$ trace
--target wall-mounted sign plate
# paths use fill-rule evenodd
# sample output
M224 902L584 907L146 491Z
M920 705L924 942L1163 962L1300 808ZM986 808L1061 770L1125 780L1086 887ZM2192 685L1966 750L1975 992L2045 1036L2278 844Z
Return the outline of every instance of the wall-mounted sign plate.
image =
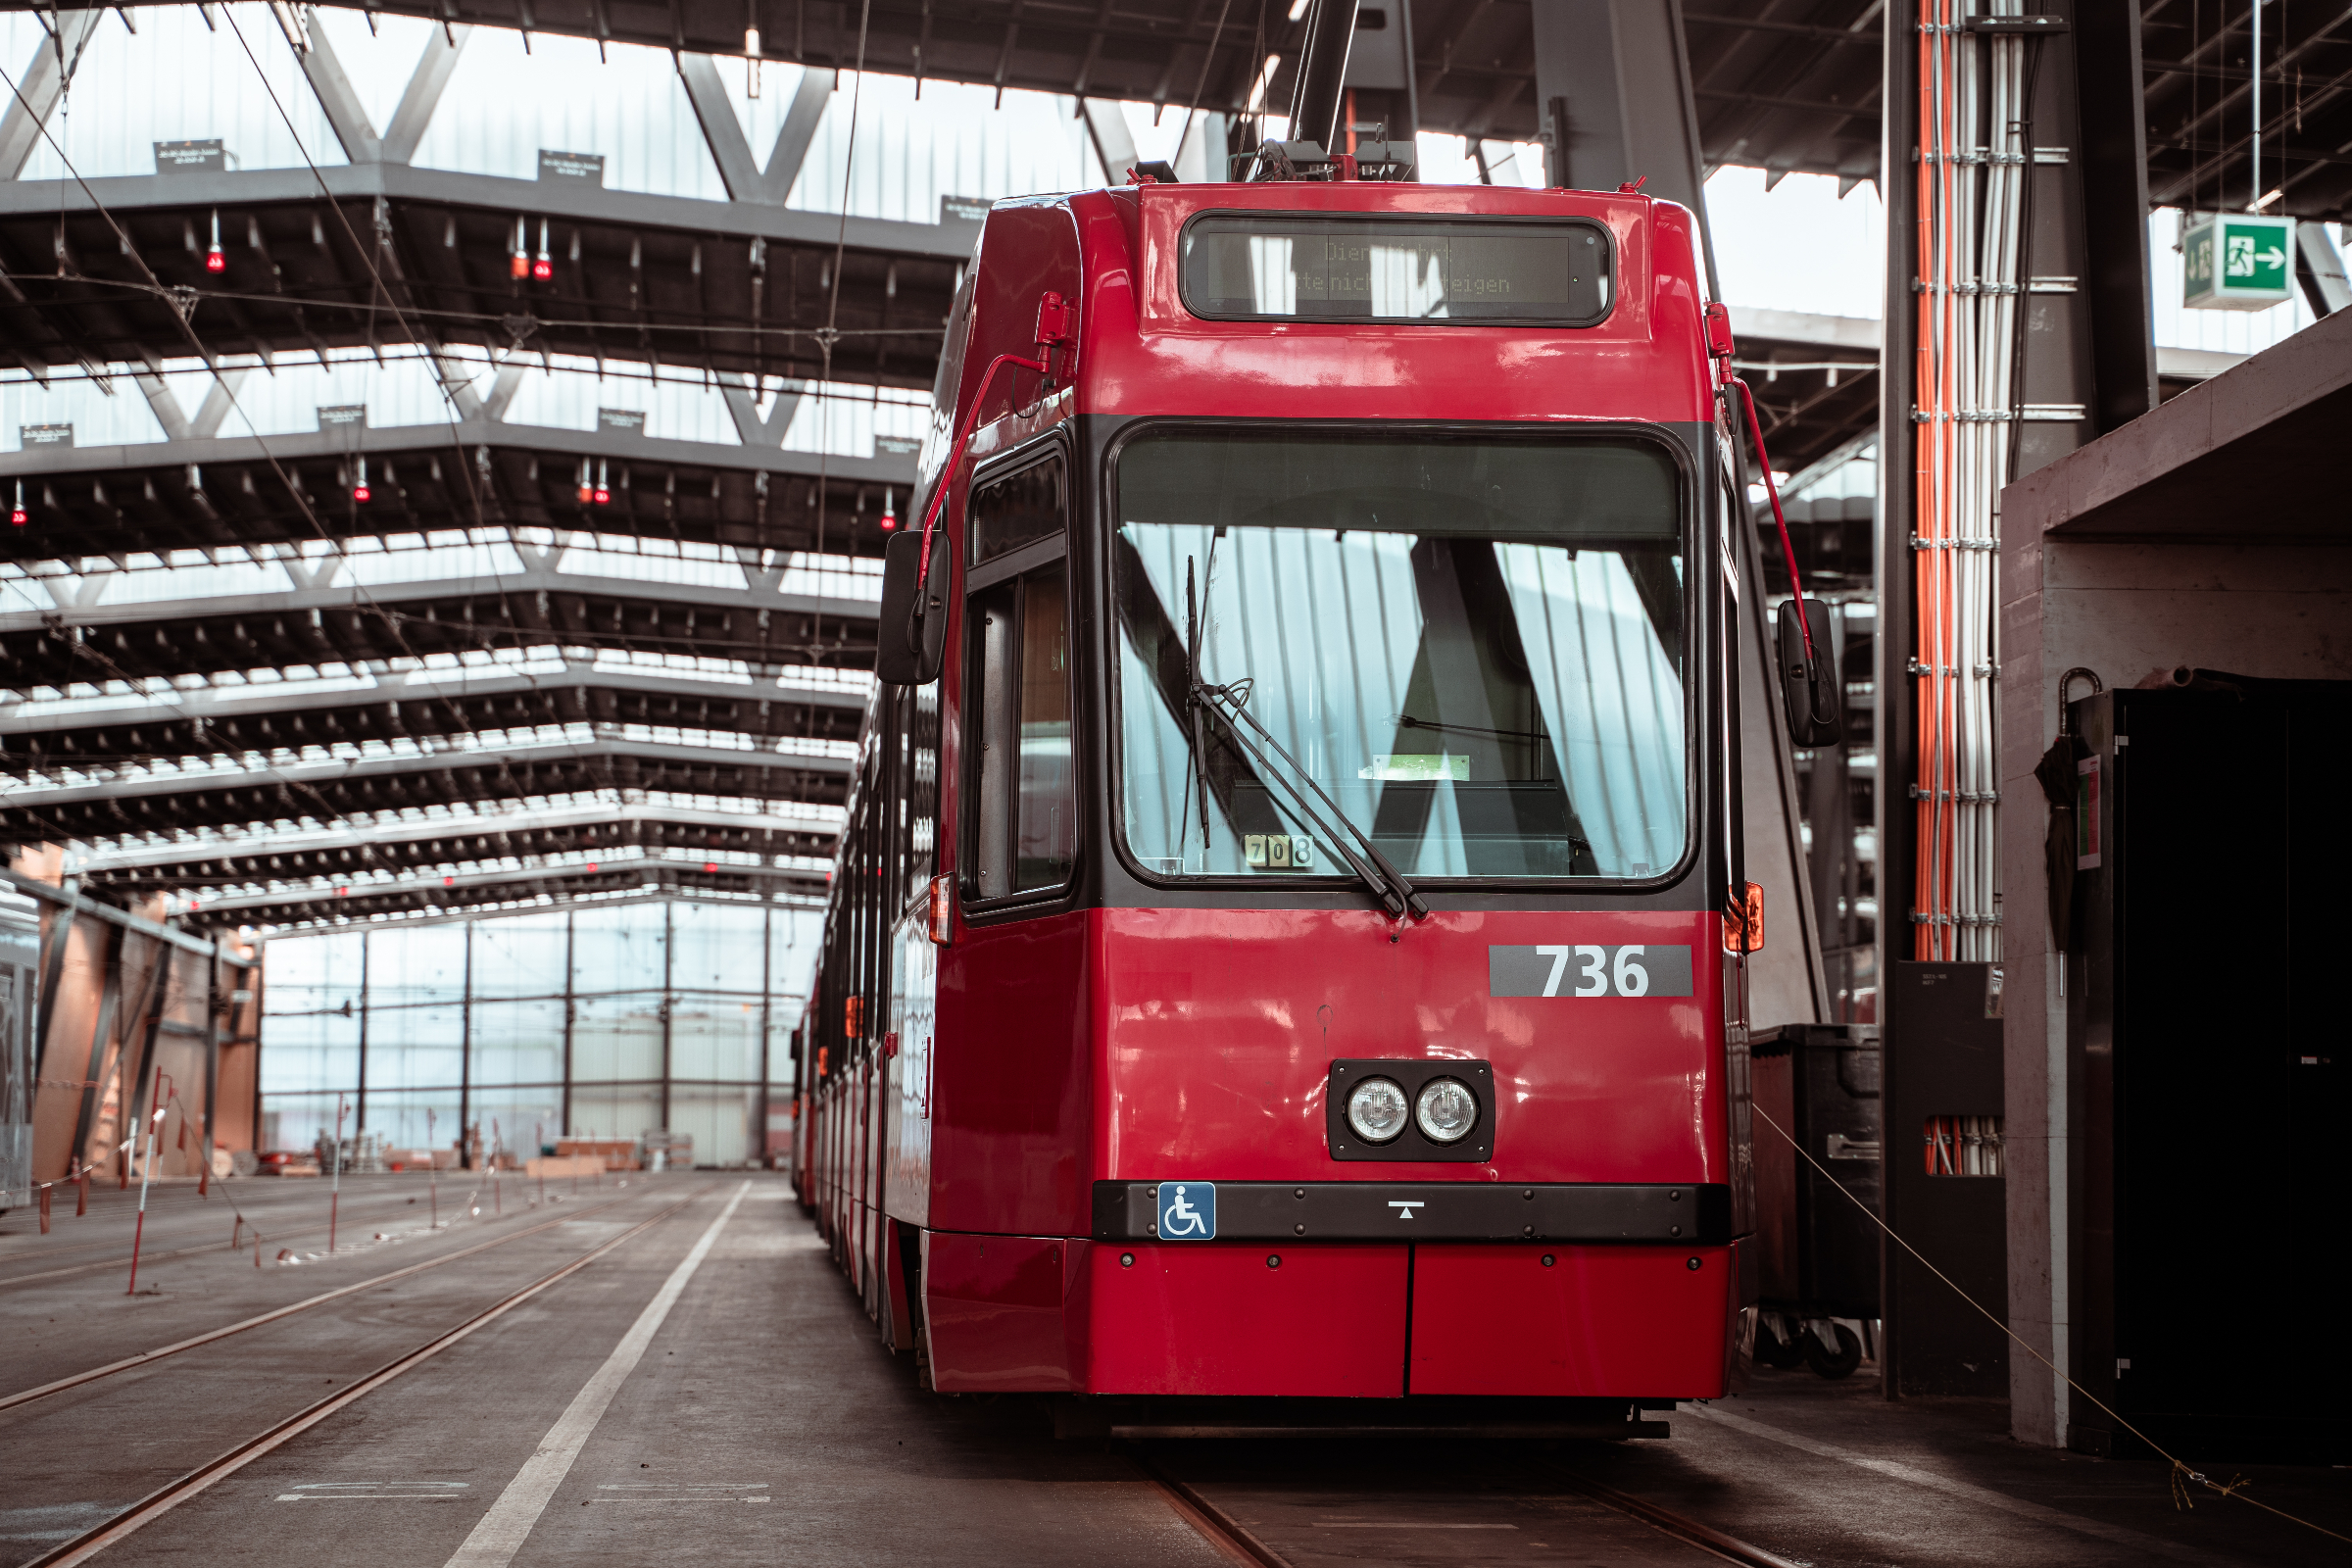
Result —
M568 180L584 182L602 187L604 183L605 155L540 149L538 156L538 179L543 180Z
M186 173L224 172L227 166L223 140L216 138L157 142L152 143L155 166L157 173Z

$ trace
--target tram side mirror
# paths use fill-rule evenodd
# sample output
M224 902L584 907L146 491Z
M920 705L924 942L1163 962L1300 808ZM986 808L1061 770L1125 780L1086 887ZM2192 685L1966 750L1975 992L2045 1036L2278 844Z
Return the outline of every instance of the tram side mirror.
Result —
M1829 609L1821 600L1802 599L1804 621L1800 624L1796 599L1786 602L1779 608L1776 626L1777 668L1792 745L1808 748L1835 744L1843 736L1842 679L1832 639ZM1805 628L1812 630L1812 654L1807 656Z
M932 533L929 571L918 590L924 540L920 528L894 534L887 546L880 611L877 627L876 673L879 680L896 685L926 685L939 677L944 661L949 584L948 538L945 528Z

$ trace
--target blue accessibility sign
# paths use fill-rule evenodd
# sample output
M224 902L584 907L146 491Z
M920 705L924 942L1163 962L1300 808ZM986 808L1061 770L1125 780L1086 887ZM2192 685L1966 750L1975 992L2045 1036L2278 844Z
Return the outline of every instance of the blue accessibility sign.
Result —
M1204 1241L1214 1239L1216 1232L1215 1191L1214 1183L1196 1182L1161 1182L1156 1190L1157 1235L1161 1241Z

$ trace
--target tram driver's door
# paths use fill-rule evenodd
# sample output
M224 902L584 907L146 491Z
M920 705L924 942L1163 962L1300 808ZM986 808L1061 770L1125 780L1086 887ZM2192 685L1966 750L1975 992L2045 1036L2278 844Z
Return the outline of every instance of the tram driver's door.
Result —
M969 510L965 681L969 830L961 834L963 898L976 907L1046 900L1068 884L1075 865L1077 842L1067 563L1066 465L1057 446L1034 461L990 474L975 485Z

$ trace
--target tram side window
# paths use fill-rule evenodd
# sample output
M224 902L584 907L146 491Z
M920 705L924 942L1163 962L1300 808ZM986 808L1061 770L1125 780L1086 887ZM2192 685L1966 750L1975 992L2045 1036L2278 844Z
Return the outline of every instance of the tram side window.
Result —
M1068 880L1075 862L1077 832L1070 680L1068 588L1059 540L1060 463L1056 460L979 490L973 501L973 539L999 546L974 555L1005 556L1025 544L1052 558L1015 574L985 582L972 593L967 615L972 637L966 686L973 699L977 754L976 829L968 838L967 883L976 897L987 899L1055 888ZM1049 496L1054 504L1045 517L1038 503Z

